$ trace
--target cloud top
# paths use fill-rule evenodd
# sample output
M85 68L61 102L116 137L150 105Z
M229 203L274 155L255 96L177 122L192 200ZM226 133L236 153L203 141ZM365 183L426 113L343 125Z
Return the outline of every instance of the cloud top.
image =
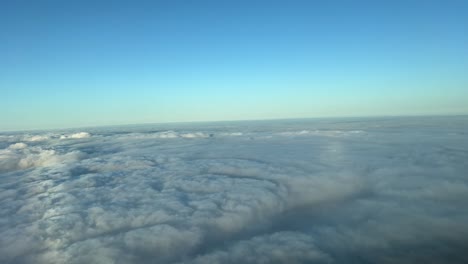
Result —
M91 136L90 133L86 132L79 132L77 133L70 134L68 135L64 135L60 136L60 139L78 139L89 138Z
M100 128L84 131L50 132L31 134L0 134L0 263L320 263L412 263L416 262L467 263L468 211L464 203L468 198L468 144L463 136L468 127L468 120L461 118L449 125L442 119L418 119L417 125L405 119L374 121L337 122L299 121L284 123L278 121L258 124L240 123L199 126Z

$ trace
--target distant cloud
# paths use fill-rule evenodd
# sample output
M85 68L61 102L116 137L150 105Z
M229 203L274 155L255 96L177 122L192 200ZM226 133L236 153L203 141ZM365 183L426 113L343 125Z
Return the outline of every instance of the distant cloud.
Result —
M44 141L49 139L49 136L45 135L35 135L31 136L27 136L23 139L26 141L36 142L39 141Z
M76 139L89 138L91 135L89 133L85 132L79 132L77 133L76 133L68 135L64 135L60 136L60 139Z
M463 134L452 131L465 131L468 126L435 126L431 129L416 129L396 120L382 128L360 123L334 124L318 129L315 123L299 123L293 127L276 125L255 127L244 125L203 128L176 127L171 130L147 131L143 128L126 131L115 129L95 129L85 132L0 135L0 263L416 263L468 263L468 212L464 203L468 198L467 162L468 148Z

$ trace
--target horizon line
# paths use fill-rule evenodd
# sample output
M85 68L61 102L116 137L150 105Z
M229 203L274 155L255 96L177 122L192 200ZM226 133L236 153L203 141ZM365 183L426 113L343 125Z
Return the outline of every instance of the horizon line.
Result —
M316 119L336 119L359 118L402 118L409 117L407 118L416 117L458 117L467 116L468 118L468 113L464 113L462 114L418 114L396 115L367 115L333 116L302 117L271 118L254 119L240 119L218 120L205 120L183 121L150 122L134 123L111 124L99 125L69 126L71 127L42 128L22 129L14 129L0 130L0 133L34 132L45 131L70 130L79 129L99 128L110 127L142 126L149 125L179 124L206 123L238 122L272 121L291 120Z

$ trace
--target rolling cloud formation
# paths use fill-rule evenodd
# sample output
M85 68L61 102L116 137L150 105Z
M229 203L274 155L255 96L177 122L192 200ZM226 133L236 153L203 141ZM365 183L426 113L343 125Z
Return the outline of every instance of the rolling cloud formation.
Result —
M468 249L468 117L429 118L410 118L303 120L136 126L132 127L92 128L85 130L12 133L0 133L0 263L468 263Z

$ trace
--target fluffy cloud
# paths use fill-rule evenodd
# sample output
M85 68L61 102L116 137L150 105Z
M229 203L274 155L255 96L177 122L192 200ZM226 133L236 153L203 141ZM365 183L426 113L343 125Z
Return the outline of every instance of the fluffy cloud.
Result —
M79 133L75 133L67 135L62 135L61 134L60 139L76 139L89 138L91 136L90 133L86 132L77 132Z
M27 147L28 146L24 143L22 142L18 142L20 143L17 143L10 145L8 149L13 149L11 150L19 149L23 149Z
M463 203L468 197L468 146L462 132L468 128L468 120L461 118L448 127L443 119L418 119L416 127L411 119L341 122L298 121L284 124L279 121L259 124L239 123L188 127L184 125L166 130L160 127L104 128L85 132L0 135L0 263L308 263L404 263L425 262L464 263L468 261L468 211Z
M18 170L22 170L35 167L50 166L56 165L65 162L76 161L83 155L78 151L73 151L61 154L53 149L45 149L41 147L34 146L33 148L24 143L20 142L18 143L12 144L7 148L0 151L0 173Z

